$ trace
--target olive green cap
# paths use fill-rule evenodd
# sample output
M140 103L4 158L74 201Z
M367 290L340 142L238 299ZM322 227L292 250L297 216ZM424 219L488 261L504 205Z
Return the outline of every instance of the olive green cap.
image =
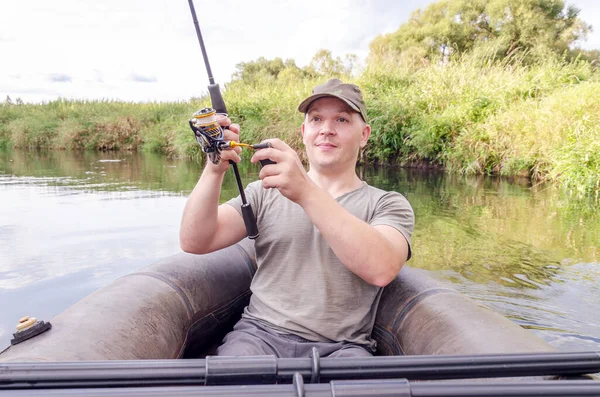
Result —
M300 103L298 110L303 113L307 113L311 103L320 98L331 96L340 99L350 106L353 110L359 113L365 122L367 121L367 116L366 107L360 88L353 84L346 84L338 79L330 79L325 83L314 88L311 95Z

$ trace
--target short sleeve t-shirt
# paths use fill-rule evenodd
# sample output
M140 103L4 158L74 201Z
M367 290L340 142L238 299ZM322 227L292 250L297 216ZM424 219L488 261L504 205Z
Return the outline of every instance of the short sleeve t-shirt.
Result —
M374 351L375 344L371 337L378 305L383 289L368 283L346 268L336 255L300 205L289 200L276 189L264 189L260 181L254 181L247 186L245 194L255 213L260 236L255 239L256 256L258 269L251 283L252 297L242 316L262 323L280 333L292 333L312 341L329 342L345 341L360 344ZM395 228L405 237L409 245L414 225L413 210L405 197L398 192L387 192L364 183L362 186L335 199L348 211L371 226L387 225ZM239 196L226 202L241 213L241 200Z

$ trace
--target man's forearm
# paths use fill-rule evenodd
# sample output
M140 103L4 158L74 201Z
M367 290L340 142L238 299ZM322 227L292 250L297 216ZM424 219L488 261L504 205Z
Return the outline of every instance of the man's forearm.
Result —
M180 230L180 245L182 249L187 252L201 252L204 248L208 246L216 232L218 215L219 198L224 175L223 173L213 171L205 168L199 180L188 199L184 209Z
M345 209L325 191L317 187L301 204L313 223L324 237L336 255L347 268L367 282L374 285L385 286L392 280L405 262L408 247L400 249L380 232L370 225L354 216Z

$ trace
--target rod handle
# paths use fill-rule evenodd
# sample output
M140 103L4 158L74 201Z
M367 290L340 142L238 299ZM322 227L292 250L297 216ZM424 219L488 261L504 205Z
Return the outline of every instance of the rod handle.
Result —
M228 113L225 103L220 90L219 84L209 84L208 89L211 99L212 104L212 108L218 113Z
M241 205L243 220L244 218L244 223L246 227L248 238L252 239L256 239L259 235L259 233L254 213L250 204L246 203Z

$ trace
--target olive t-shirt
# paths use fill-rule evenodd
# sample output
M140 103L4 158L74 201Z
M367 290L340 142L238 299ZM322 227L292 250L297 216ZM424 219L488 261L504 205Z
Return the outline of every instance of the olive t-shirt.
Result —
M292 333L309 340L322 342L341 341L353 342L374 350L376 343L370 338L383 288L369 284L344 266L301 206L284 197L277 189L264 189L258 180L247 185L245 194L255 213L260 236L254 241L258 268L251 284L252 294L249 305L244 312L243 317L255 320L279 333ZM396 192L387 192L363 183L362 187L344 194L336 199L347 211L372 226L388 225L397 229L406 239L409 244L414 225L413 210L404 196ZM226 202L241 213L241 200L239 196Z

